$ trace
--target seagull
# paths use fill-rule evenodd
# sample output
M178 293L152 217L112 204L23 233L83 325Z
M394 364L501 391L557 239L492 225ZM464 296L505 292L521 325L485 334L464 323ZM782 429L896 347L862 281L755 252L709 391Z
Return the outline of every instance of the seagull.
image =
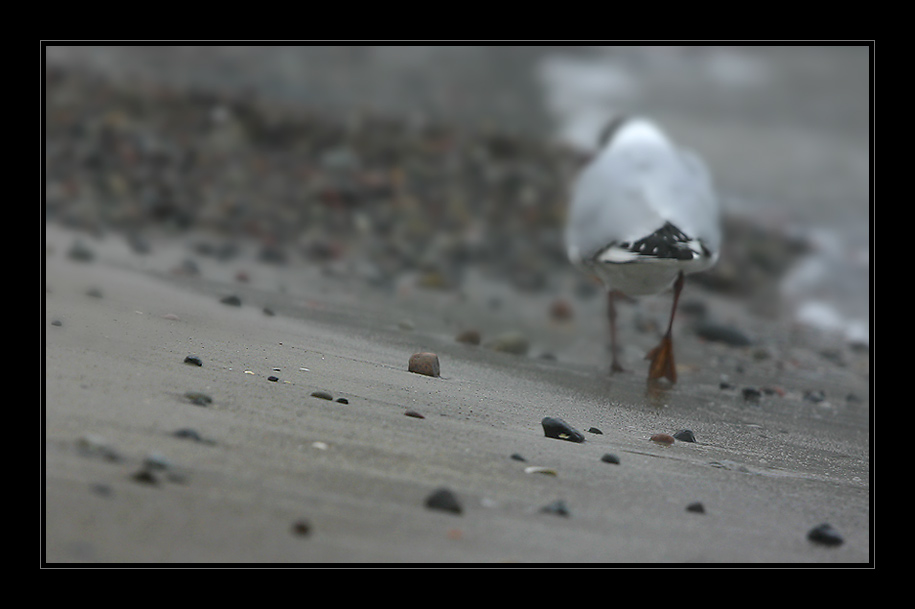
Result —
M659 344L645 356L650 361L648 382L666 377L673 385L677 379L671 334L675 314L685 275L710 268L718 259L721 236L719 206L709 171L698 155L677 147L655 123L643 117L618 117L603 130L599 149L579 175L573 188L565 234L568 257L575 266L600 280L606 286L612 355L611 373L623 371L618 359L615 303L618 299L657 294L673 286L673 300L668 327Z

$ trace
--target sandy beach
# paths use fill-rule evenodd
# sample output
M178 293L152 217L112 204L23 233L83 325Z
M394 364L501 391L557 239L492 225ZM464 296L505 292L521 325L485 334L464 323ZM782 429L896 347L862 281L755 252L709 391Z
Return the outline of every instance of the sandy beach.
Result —
M633 372L607 377L604 362L563 350L539 358L540 336L526 356L497 352L483 345L456 343L457 311L475 308L468 300L417 289L391 294L359 290L339 278L248 262L249 282L232 281L236 266L214 262L192 278L173 273L180 246L139 257L115 234L96 241L49 225L45 279L46 557L48 562L657 563L869 563L870 555L868 382L866 354L839 366L798 345L778 361L754 359L751 349L701 341L684 329L677 338L681 382L658 396L647 396L641 361L632 361ZM558 416L586 435L583 444L545 437L541 419ZM406 363L418 351L435 351L441 362L441 378L410 373ZM481 326L525 329L523 315L488 314L482 305L473 318ZM430 509L423 502L440 487L452 490L463 509L460 514ZM808 541L808 531L825 522L841 534L842 544L832 547ZM697 442L653 443L651 435L692 429ZM77 240L96 254L91 262L73 260L66 254ZM747 401L743 387L778 387L778 392ZM591 322L579 320L554 332L575 335ZM189 401L186 392L205 392L213 401L202 406ZM825 388L825 401L805 399L806 390ZM540 511L561 500L567 515ZM201 440L174 436L179 429L193 429ZM226 294L238 294L240 307L219 302ZM311 396L322 390L347 404ZM200 357L201 367L183 362L189 354ZM606 452L618 456L618 464L601 461ZM719 388L724 374L735 389ZM686 510L698 501L705 513Z
M563 565L873 565L871 321L867 49L641 48L233 48L49 49L46 71L46 195L43 227L43 565L104 564ZM560 237L569 183L589 152L544 134L557 129L587 140L593 123L626 106L647 111L709 160L725 209L725 238L718 266L687 279L674 328L678 384L648 388L644 354L656 344L670 314L671 293L619 304L622 373L611 375L605 300L599 288L570 266ZM407 369L415 353L435 353L441 374L431 377ZM546 436L544 418L560 419L573 428L566 439ZM591 99L599 109L566 105Z

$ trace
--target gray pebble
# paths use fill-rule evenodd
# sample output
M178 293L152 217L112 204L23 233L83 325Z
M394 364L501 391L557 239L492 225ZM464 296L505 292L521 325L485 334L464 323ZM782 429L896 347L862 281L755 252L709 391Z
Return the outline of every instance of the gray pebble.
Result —
M694 434L691 430L687 429L682 429L673 434L673 437L678 440L686 442L697 442Z
M440 488L427 497L425 501L425 506L430 509L444 511L458 514L462 514L462 507L453 492L446 488Z
M195 355L189 355L184 358L184 363L187 364L199 366L202 366L202 362L201 358Z
M822 523L809 531L807 537L809 541L828 546L837 546L842 544L844 540L840 534L828 523Z
M311 396L316 398L328 400L332 401L333 399L332 394L326 391L320 390L311 393Z
M601 457L601 461L604 462L614 464L619 464L620 462L619 458L617 455L610 453L606 453Z
M560 500L557 500L544 506L539 510L541 513L545 513L567 517L570 515L568 508L564 501Z

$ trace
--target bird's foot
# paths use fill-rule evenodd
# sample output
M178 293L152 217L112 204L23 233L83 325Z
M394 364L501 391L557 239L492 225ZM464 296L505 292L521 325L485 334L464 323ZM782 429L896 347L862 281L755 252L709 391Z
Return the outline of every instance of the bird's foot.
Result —
M649 381L666 378L674 385L677 379L676 370L673 353L673 345L671 337L668 333L662 339L660 343L646 355L645 359L651 360L648 377Z

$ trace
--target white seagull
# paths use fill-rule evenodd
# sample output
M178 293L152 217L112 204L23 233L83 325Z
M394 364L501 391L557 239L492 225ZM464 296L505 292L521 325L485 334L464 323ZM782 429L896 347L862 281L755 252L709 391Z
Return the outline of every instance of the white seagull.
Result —
M685 274L706 270L716 263L721 239L719 206L708 171L699 157L678 147L651 121L641 118L620 118L610 123L603 133L600 149L579 176L573 190L565 236L568 255L573 264L601 280L607 289L612 353L611 373L623 370L617 359L615 300L623 295L629 297L656 294L673 285L673 301L668 328L659 345L650 351L649 381L665 377L672 383L676 382L671 330Z

